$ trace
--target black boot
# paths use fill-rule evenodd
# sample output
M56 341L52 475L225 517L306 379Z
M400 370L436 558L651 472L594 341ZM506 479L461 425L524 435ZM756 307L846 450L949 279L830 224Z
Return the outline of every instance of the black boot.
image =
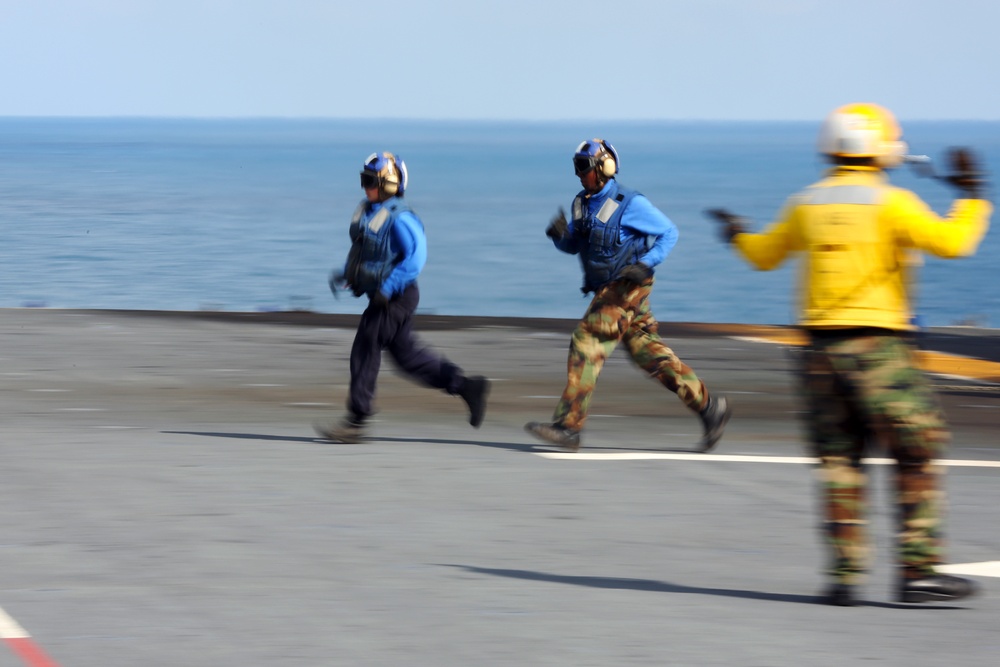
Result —
M470 412L470 417L469 422L474 428L479 428L483 422L486 410L487 399L490 389L490 383L488 379L482 376L473 376L466 379L459 394L468 405Z
M840 583L834 583L824 592L823 601L827 604L835 606L854 606L857 604L854 587L848 584Z
M902 579L899 588L899 601L907 603L942 602L957 600L977 594L979 586L972 581L961 577L944 574L933 574L920 579Z
M701 452L707 453L712 450L722 436L726 425L730 418L732 411L725 396L717 397L710 397L708 403L699 414L701 418L704 430L703 437L699 444Z

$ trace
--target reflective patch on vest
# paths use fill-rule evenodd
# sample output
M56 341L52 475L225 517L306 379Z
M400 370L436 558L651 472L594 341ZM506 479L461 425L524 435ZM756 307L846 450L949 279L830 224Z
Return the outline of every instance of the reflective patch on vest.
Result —
M815 205L833 205L837 204L860 205L875 205L879 203L881 188L877 187L860 185L844 185L840 186L811 188L807 193L806 204Z
M605 225L620 205L619 202L611 198L610 198L604 202L594 218Z
M389 211L387 207L382 207L368 223L368 227L371 231L373 233L377 234L381 228L389 218Z
M362 218L366 206L366 202L362 202L356 209L353 215L351 220L352 224L356 224L360 222Z
M583 219L584 213L584 208L583 201L582 197L577 196L574 200L572 210L572 219L575 221Z

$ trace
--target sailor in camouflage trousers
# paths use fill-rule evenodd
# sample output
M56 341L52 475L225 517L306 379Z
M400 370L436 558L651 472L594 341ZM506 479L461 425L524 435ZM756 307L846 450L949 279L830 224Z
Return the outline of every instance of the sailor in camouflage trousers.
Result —
M811 346L805 352L804 391L807 403L811 441L820 462L819 477L825 491L824 536L831 549L830 578L848 587L860 584L868 568L869 554L866 513L866 474L861 462L870 440L877 435L891 457L897 461L895 480L898 510L898 560L904 579L919 580L933 577L942 558L940 468L935 462L947 448L949 436L942 413L927 380L914 361L912 345L904 335L886 335L884 331L861 332L813 331ZM875 425L877 432L869 434L867 424Z
M866 474L861 462L869 441L878 440L895 462L895 500L898 512L896 597L908 603L959 600L975 593L978 588L971 580L937 571L943 559L941 506L945 493L937 460L943 454L949 438L942 413L914 357L910 334L915 330L909 292L911 255L923 252L947 259L972 255L988 229L992 206L984 196L985 177L967 149L951 150L952 175L944 178L959 191L946 219L935 214L914 192L890 185L885 170L901 164L906 150L897 121L889 111L872 103L841 106L829 115L820 130L819 150L832 164L825 177L788 199L778 219L760 233L749 233L746 222L721 208L708 212L724 224L721 236L757 269L772 270L792 256L802 256L799 324L810 340L802 365L811 443L818 461L824 532L830 555L829 584L823 601L836 606L855 606L868 555L866 531Z
M700 412L707 402L708 393L702 381L662 340L657 333L658 325L647 302L655 279L651 277L641 283L619 280L604 286L593 299L585 315L573 333L569 354L567 386L554 413L554 421L573 431L581 431L586 420L590 401L600 372L607 358L620 342L624 342L631 357L636 364L674 393L693 411Z
M550 423L531 422L525 426L527 431L545 442L566 451L577 451L597 378L608 356L623 340L633 361L677 396L685 405L700 416L704 429L700 451L709 452L720 439L731 412L725 397L710 396L702 380L658 337L658 325L647 302L654 282L653 268L662 261L678 239L677 227L641 194L617 184L618 156L611 144L598 138L581 143L574 156L574 169L584 189L574 200L571 222L562 213L553 220L546 232L560 251L579 255L584 272L584 293L595 292L587 312L574 331L569 352L567 384Z

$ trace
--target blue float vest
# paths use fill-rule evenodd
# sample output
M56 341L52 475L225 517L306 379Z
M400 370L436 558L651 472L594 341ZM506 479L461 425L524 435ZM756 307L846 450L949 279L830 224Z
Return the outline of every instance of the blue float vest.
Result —
M351 284L373 297L399 261L399 257L393 254L390 243L391 231L400 214L410 210L401 199L394 197L383 202L381 207L375 212L370 211L369 202L363 201L355 211L350 228L350 236L353 242L352 255L355 266L348 266L348 277Z
M611 180L607 195L602 205L592 215L589 211L589 203L585 191L578 194L573 203L572 214L574 228L584 241L580 253L580 259L584 274L583 292L595 292L616 278L625 266L638 262L650 247L650 239L646 236L622 240L621 221L625 208L634 197L641 193L619 185L616 180Z

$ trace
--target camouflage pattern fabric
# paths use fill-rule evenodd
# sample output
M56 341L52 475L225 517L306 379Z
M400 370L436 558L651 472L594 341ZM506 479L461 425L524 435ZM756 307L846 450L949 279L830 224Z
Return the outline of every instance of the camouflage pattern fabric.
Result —
M897 462L894 470L895 494L898 512L897 558L904 577L919 578L932 574L942 559L941 516L943 497L941 482L942 469L934 462L947 448L949 436L940 408L923 373L916 367L910 342L899 336L887 334L846 337L816 337L803 356L805 389L810 435L819 463L818 472L825 517L823 533L831 551L830 575L841 583L856 584L862 580L870 559L866 514L867 477L861 462L868 444L877 440Z
M707 391L695 372L680 360L658 335L658 324L649 308L648 299L654 280L650 278L640 284L623 280L613 281L599 290L593 298L585 315L573 333L569 351L567 385L555 410L553 421L573 430L582 430L587 417L590 401L600 372L607 358L621 341L625 342L632 361L673 392L692 410L699 411L707 403Z

